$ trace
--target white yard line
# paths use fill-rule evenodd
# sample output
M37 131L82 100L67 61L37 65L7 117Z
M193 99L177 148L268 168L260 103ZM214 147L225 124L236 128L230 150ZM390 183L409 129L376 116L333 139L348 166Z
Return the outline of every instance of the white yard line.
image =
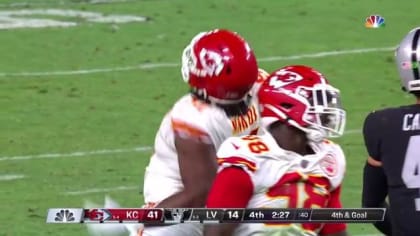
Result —
M178 67L181 65L178 63L174 63L168 62L166 63L150 63L128 66L117 67L109 68L94 68L90 69L70 70L49 71L41 72L0 72L0 77L36 77L57 76L78 75L89 74L102 73L124 71L141 70L148 69L165 68ZM384 47L380 48L365 48L345 50L327 51L312 53L308 54L304 54L285 56L278 56L258 58L260 62L268 62L288 60L292 60L310 58L321 58L325 57L334 56L354 54L359 54L375 52L391 51L395 49L395 47Z
M37 76L35 77L55 76L78 75L88 74L103 73L111 72L126 71L139 70L159 68L164 68L175 67L180 66L180 64L174 63L151 63L149 64L143 64L131 66L118 67L110 68L100 68L92 69L78 70L60 71L38 72L28 72L6 73L0 73L0 77L8 77L6 76L15 77L32 77Z
M96 193L104 193L116 191L125 191L136 190L140 189L140 186L116 186L118 187L106 188L91 188L86 190L76 191L68 191L63 193L63 194L68 195L82 195Z
M72 157L78 157L94 155L106 155L120 153L124 153L141 152L148 151L152 149L152 147L148 146L145 146L141 147L122 149L107 149L88 151L80 151L68 153L50 153L34 155L11 156L8 156L0 157L0 161L19 161L37 159L51 159L55 158Z
M7 174L3 175L0 175L0 181L8 181L20 179L25 178L25 175L15 174Z
M140 147L121 149L106 149L87 151L78 151L67 153L53 153L37 154L31 155L9 156L4 156L0 157L0 161L20 161L36 159L51 159L67 157L74 157L91 156L110 155L108 154L124 153L143 152L152 150L152 146L140 146ZM349 135L360 133L359 128L354 130L349 130L344 133Z
M356 134L359 134L363 131L360 129L354 129L346 131L345 132L346 135Z
M375 52L383 52L395 50L396 47L384 47L380 48L367 48L353 49L347 50L325 51L316 53L285 56L278 56L259 58L258 61L267 62L275 61L288 60L300 59L311 58L320 58L332 56L346 55L353 54L359 54Z

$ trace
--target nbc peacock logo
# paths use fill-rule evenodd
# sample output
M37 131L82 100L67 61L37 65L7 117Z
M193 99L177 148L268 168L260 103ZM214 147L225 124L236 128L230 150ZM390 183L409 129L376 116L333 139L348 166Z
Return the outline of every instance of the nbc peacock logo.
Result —
M380 28L385 26L385 20L382 16L378 15L372 15L368 17L367 16L365 23L365 27L368 28Z
M72 212L67 209L63 209L56 213L55 221L58 222L70 222L75 220L73 212Z

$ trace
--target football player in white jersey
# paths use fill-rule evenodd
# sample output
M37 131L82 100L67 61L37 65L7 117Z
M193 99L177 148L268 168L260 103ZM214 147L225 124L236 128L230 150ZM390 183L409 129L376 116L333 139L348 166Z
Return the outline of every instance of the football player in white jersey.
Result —
M253 51L246 41L239 35L231 31L218 29L196 35L188 46L184 49L182 57L182 74L184 79L190 86L191 92L179 99L164 118L156 135L154 153L146 169L144 183L144 196L146 207L174 208L197 207L204 207L207 195L217 171L216 151L224 140L229 137L247 134L257 134L259 126L259 119L258 106L249 94L252 87L257 80L259 76L266 76L262 70L259 71L256 59ZM142 232L143 236L167 236L202 235L202 228L200 224L180 224L168 226L146 226Z
M341 208L340 195L340 188L345 172L345 157L340 146L325 138L341 136L345 125L345 111L341 108L339 90L331 86L321 73L310 67L298 65L284 67L272 73L262 85L259 91L258 96L261 112L262 122L267 131L262 135L248 135L240 137L231 137L223 143L217 153L219 166L218 173L209 194L206 206L212 208ZM219 224L205 225L204 236L216 236L277 235L310 236L317 235L342 236L346 235L346 225L342 223L318 224L264 224Z

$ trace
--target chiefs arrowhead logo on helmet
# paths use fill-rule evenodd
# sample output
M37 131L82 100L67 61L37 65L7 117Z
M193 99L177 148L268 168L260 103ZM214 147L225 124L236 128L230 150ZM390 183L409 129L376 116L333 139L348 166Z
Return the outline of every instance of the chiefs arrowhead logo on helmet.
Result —
M271 76L270 80L269 85L276 89L280 88L295 82L301 81L303 78L301 75L293 71L284 69L282 69L275 72L274 76Z
M234 104L243 100L257 79L258 77L258 65L254 54L246 41L236 33L226 30L219 29L198 34L184 50L182 57L182 74L184 79L194 91L204 96L204 99L220 104Z
M224 66L224 64L222 60L222 56L218 53L213 51L205 50L207 49L203 48L200 53L200 63L202 67L201 71L203 75L200 76L219 76Z
M192 54L190 48L184 52L184 56L187 63L183 69L183 73L185 74L184 78L189 78L189 73L190 73L200 78L218 76L221 72L223 70L224 64L222 60L222 56L218 53L214 51L210 51L204 48L199 52L199 59L198 61L193 52Z

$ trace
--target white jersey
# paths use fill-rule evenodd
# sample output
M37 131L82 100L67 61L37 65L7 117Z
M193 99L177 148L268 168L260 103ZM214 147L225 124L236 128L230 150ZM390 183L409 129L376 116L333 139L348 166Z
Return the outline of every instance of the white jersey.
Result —
M241 116L232 117L228 117L224 110L216 106L207 104L199 100L188 94L179 99L170 111L164 118L156 135L154 149L154 153L146 170L144 188L144 195L146 204L151 203L158 203L168 197L182 190L183 186L179 169L177 152L174 143L174 136L175 132L180 135L186 134L201 139L201 141L214 145L216 151L224 140L232 136L237 136L255 133L258 131L260 118L255 101L251 101L246 114Z
M257 136L233 137L228 139L223 143L218 152L219 171L229 166L237 166L243 168L250 176L253 186L253 195L246 208L304 208L329 207L332 201L330 193L339 187L342 183L345 171L345 157L340 146L327 140L318 144L312 143L311 146L315 154L302 156L294 152L285 150L279 147L270 133L266 131L265 135ZM260 235L251 233L265 232L261 235L270 235L265 233L281 231L285 235L316 235L323 225L305 227L299 224L265 225L267 224L242 224L235 230L235 235Z

